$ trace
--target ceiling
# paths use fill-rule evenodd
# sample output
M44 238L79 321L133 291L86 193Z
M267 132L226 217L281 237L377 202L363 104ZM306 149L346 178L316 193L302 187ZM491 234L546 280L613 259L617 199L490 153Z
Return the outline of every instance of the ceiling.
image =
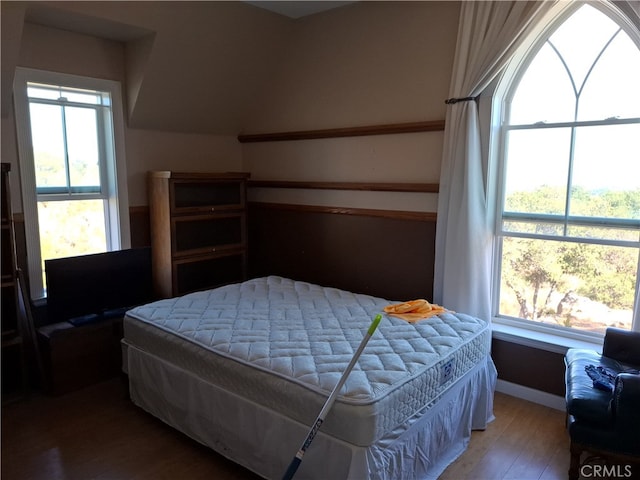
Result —
M315 14L324 11L340 7L355 2L351 1L276 1L258 0L256 1L246 1L246 3L295 19Z

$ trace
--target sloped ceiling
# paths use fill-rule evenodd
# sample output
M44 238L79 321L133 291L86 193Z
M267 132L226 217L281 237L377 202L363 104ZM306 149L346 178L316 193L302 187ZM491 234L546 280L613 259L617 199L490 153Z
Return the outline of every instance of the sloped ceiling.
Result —
M241 129L245 116L249 114L263 84L268 81L277 65L289 32L287 19L263 13L243 4L228 2L197 2L187 10L180 10L178 17L163 1L156 6L159 17L167 20L158 26L154 37L147 36L127 45L127 66L130 103L130 125L134 127L201 133L236 133ZM132 89L137 86L135 97Z
M263 89L268 85L277 70L292 34L295 19L241 2L167 2L27 2L23 21L122 42L125 46L126 86L130 127L136 128L194 133L237 134L242 128L245 117L249 115Z

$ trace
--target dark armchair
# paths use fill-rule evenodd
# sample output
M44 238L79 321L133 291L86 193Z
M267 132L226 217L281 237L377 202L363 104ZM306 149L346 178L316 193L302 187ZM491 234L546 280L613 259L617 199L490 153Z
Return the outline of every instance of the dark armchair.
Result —
M617 465L625 469L632 468L634 474L640 473L640 391L640 332L633 332L612 328L606 330L602 354L587 349L569 349L565 355L566 373L566 404L568 429L571 442L571 460L569 474L571 480L579 478L582 453L601 458L608 465ZM612 390L608 391L605 384L594 388L593 369L610 375Z

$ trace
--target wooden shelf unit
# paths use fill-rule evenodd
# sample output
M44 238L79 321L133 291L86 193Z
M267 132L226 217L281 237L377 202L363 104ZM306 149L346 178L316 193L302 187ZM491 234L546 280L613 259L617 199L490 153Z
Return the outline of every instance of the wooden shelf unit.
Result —
M247 233L246 184L249 177L248 173L187 173L164 171L148 172L149 209L154 288L157 295L165 298L245 280L247 271Z
M1 167L1 238L0 242L1 254L1 306L2 392L3 403L26 392L27 385L27 375L24 339L18 312L18 294L17 271L13 217L11 203L10 174L11 164L2 162Z

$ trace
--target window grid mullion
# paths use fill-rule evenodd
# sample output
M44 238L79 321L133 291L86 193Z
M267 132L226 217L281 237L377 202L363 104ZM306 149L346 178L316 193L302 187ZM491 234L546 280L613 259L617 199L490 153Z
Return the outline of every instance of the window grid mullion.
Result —
M598 126L611 126L632 124L636 124L640 123L640 117L634 117L623 119L616 118L612 118L600 120L584 121L562 122L555 122L549 123L543 122L539 122L532 124L523 124L503 125L507 131L516 130L540 129L553 128L560 128Z
M565 203L565 210L563 230L565 236L567 236L569 222L568 218L571 211L571 198L573 178L573 172L575 156L576 127L571 127L569 153L569 160L567 176L567 185ZM576 114L577 112L577 100L576 102Z
M506 212L502 213L502 220L513 221L553 223L564 223L567 219L570 225L590 226L597 228L625 228L640 229L640 219L609 217L592 217L565 215L541 214L534 213Z
M105 107L101 106L95 109L98 144L99 171L100 187L100 191L103 196L108 196L108 192L104 191L108 184L107 173L107 164L106 160L107 154L106 148L107 137L106 133L107 127L106 123L108 120ZM107 203L107 211L108 209L108 201ZM110 224L107 221L107 226ZM108 211L104 213L108 214Z
M74 192L56 191L53 190L49 191L37 191L37 201L56 201L79 200L106 199L108 196L100 192Z
M62 135L63 139L64 159L66 186L68 192L71 193L71 184L70 169L68 147L68 135L67 130L66 111L66 107L64 103L60 103L61 107L62 117Z
M511 237L553 241L560 242L577 243L581 243L593 245L614 246L636 248L640 248L640 240L636 241L629 241L606 239L596 239L588 237L560 236L520 232L507 231L501 228L497 235L503 238Z

